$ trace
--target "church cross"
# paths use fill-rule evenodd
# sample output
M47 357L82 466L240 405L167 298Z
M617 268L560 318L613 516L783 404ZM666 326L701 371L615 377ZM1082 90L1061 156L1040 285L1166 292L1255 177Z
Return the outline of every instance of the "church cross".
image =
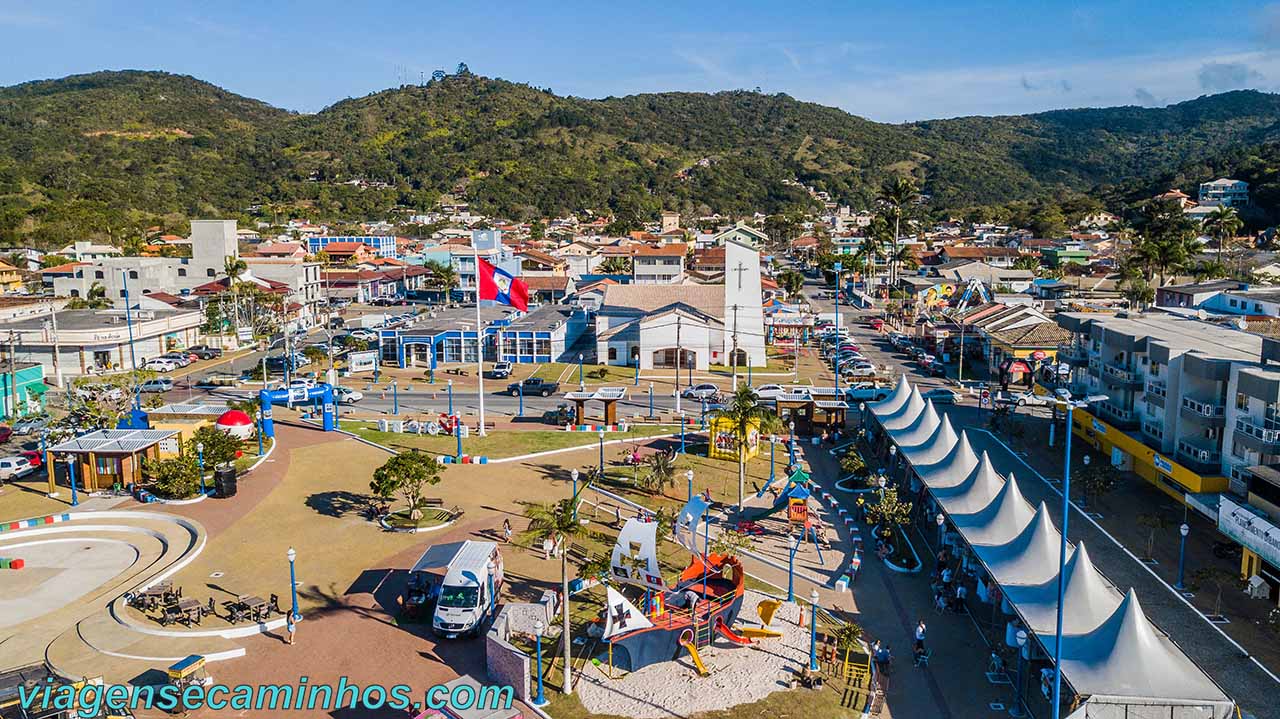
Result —
M738 289L741 290L742 288L742 280L743 278L742 273L748 271L744 264L740 261L737 266L733 271L738 273Z

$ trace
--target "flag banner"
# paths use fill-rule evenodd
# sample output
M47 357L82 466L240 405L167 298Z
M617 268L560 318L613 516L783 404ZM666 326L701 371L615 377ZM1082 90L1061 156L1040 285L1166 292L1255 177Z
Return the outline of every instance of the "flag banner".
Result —
M478 259L479 300L492 300L512 307L522 311L528 311L528 288L525 282L516 278L509 273L483 259Z

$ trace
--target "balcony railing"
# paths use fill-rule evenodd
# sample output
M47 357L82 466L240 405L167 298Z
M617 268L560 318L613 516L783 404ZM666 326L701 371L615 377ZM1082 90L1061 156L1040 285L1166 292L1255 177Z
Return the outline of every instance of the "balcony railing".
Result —
M1244 445L1257 445L1257 449L1275 450L1280 448L1280 429L1268 429L1243 418L1236 420L1235 428L1238 441L1241 435L1245 436Z
M1181 408L1185 414L1204 419L1223 419L1225 416L1225 406L1203 402L1194 399L1189 397L1183 397L1181 401Z
M1101 374L1102 368L1102 363L1100 359L1095 357L1090 357L1088 360L1088 370L1095 375Z
M1057 351L1057 357L1059 361L1082 363L1086 362L1088 358L1088 354L1086 350L1083 346L1072 343L1058 344Z
M1137 372L1129 369L1108 363L1103 365L1103 369L1105 376L1111 379L1127 383L1137 383L1141 382Z
M1157 440L1163 440L1163 430L1161 424L1154 422L1144 422L1141 427L1143 434L1151 437Z
M1099 405L1100 412L1105 416L1114 421L1120 424L1126 424L1131 426L1136 423L1136 416L1133 411L1117 407L1109 403L1103 403Z
M1199 446L1181 439L1177 444L1177 453L1191 462L1207 468L1217 468L1221 463L1221 453L1217 450Z
M1161 397L1167 397L1167 388L1165 382L1161 381L1148 381L1145 388L1146 394Z

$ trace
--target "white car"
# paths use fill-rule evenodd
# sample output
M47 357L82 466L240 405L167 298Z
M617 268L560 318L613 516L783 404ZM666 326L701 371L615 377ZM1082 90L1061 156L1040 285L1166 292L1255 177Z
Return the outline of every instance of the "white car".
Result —
M716 396L720 390L715 384L707 383L702 383L687 388L681 392L681 396L685 398L698 399L710 399Z
M178 364L172 360L161 358L153 358L145 363L142 367L143 370L162 372L171 372L178 368Z
M871 383L859 383L846 390L846 395L847 401L854 402L880 401L886 398L891 394L891 390L886 387L878 387Z
M1045 406L1053 404L1053 400L1045 396L1039 395L1031 391L1021 392L1023 393L1014 394L1010 400L1018 406Z
M373 341L377 339L377 334L370 330L363 328L358 328L350 332L350 335L355 338L367 341Z
M10 456L8 457L0 458L0 480L10 480L22 477L34 472L35 468L31 464L30 460L25 457L19 456Z
M336 401L340 404L353 404L363 399L363 395L360 391L344 386L338 386L333 388L333 393Z
M784 394L789 393L789 390L778 384L767 384L754 388L755 395L758 399L765 400L775 399Z
M301 389L310 389L315 386L315 382L312 378L296 377L290 380L287 384L281 383L279 388L292 390Z

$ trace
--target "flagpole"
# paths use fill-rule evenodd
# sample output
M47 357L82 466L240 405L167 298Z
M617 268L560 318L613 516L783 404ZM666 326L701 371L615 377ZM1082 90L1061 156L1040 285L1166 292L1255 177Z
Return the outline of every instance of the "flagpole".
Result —
M479 263L478 249L475 243L474 236L472 242L474 263L476 274L476 322L477 344L477 370L479 405L479 415L478 436L486 436L485 423L485 415L483 369L483 331L480 308L480 296L481 270Z

